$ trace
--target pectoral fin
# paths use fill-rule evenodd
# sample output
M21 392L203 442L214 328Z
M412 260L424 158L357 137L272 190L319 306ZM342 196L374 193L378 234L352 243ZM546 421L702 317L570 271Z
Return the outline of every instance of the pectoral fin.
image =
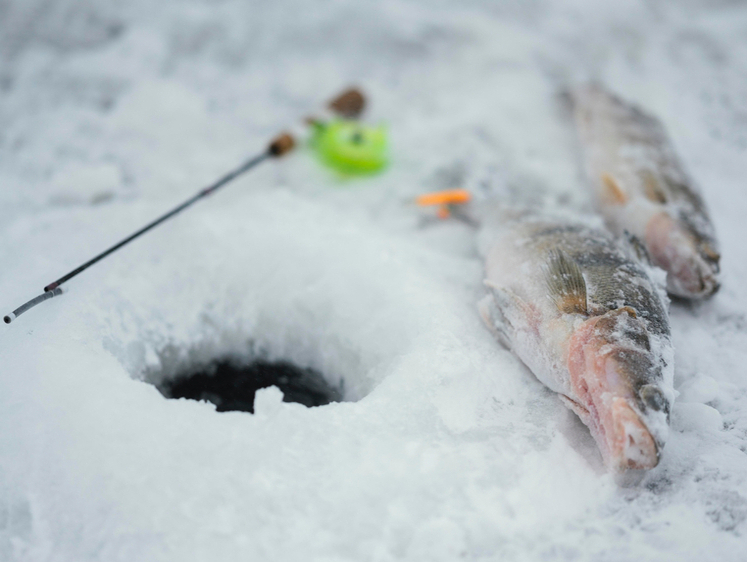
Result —
M604 192L605 199L612 204L617 204L621 205L626 203L628 200L628 196L613 176L607 173L603 173L601 176L601 181Z
M501 345L508 349L511 349L510 340L508 334L508 329L505 318L498 308L492 295L487 295L478 302L478 311L484 323Z
M591 416L588 410L580 404L564 395L558 394L559 397L563 404L575 413L581 420L586 426L591 426L592 420Z
M550 251L547 262L543 267L546 282L550 297L561 312L568 314L578 313L588 315L586 283L582 273L576 262L563 251L559 249Z
M668 199L667 194L665 189L657 178L655 174L648 170L643 170L640 175L643 183L645 196L652 202L664 204Z
M518 330L526 329L527 326L531 326L536 315L536 311L520 297L509 289L497 285L487 279L484 282L490 293L479 302L478 307L481 316L488 327L505 347L511 350L511 335Z

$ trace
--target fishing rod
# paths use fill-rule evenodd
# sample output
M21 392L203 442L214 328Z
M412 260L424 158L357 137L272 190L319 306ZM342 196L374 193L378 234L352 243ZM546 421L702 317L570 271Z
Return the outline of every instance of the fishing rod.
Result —
M250 158L245 162L173 209L159 217L135 232L43 288L43 293L25 303L4 317L4 323L9 324L20 315L37 305L54 297L62 294L62 285L98 262L124 246L217 190L270 158L280 158L292 150L296 144L295 138L291 133L283 132L273 139L262 152ZM352 88L341 93L327 104L328 111L343 118L351 119L359 116L365 106L365 99L359 90Z

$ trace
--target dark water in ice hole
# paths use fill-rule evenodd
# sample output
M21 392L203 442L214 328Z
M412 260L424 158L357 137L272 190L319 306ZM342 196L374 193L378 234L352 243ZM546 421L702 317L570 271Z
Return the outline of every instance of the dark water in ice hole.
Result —
M257 390L271 386L277 386L284 395L283 401L300 403L308 407L319 406L343 400L341 390L330 385L320 373L311 369L299 367L287 362L275 362L257 361L247 365L227 360L214 362L202 370L165 381L158 388L167 398L184 398L209 401L216 405L217 411L237 411L254 412L254 398Z

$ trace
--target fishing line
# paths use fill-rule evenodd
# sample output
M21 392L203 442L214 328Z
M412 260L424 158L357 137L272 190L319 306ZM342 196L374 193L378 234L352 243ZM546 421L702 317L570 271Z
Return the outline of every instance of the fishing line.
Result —
M289 133L282 133L273 139L264 151L252 157L239 166L179 205L94 257L53 282L45 286L42 294L28 301L4 317L4 323L9 324L20 315L39 304L63 293L60 286L119 249L214 192L268 159L282 157L293 149L296 144L294 136ZM349 119L357 117L363 110L366 100L358 89L348 89L327 104L327 109L332 113Z

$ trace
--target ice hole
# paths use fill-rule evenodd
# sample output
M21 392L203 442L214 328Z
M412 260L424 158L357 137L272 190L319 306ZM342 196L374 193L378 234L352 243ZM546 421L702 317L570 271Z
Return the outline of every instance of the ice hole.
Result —
M212 402L218 412L231 411L254 412L254 399L257 390L272 386L278 387L283 393L283 401L299 403L309 407L321 406L334 402L340 402L343 398L342 388L336 388L327 381L322 374L313 369L301 367L287 361L277 361L257 360L249 362L232 359L222 359L198 368L193 368L162 381L156 385L159 391L167 398L177 399L182 398Z

